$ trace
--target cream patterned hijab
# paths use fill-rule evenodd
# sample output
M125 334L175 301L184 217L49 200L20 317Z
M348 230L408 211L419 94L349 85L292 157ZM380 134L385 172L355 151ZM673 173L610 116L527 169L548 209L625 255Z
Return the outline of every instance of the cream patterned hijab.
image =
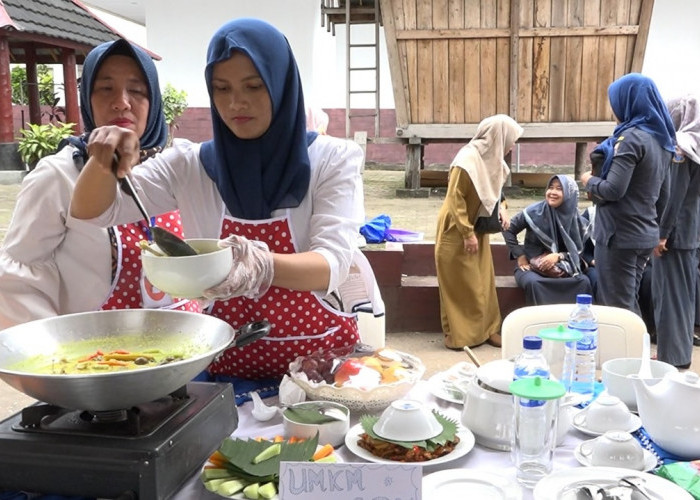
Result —
M509 116L503 114L499 114L484 119L479 124L473 138L457 154L450 167L460 167L468 173L475 187L481 203L478 216L487 216L492 213L501 196L501 190L510 172L504 158L523 133L523 128Z

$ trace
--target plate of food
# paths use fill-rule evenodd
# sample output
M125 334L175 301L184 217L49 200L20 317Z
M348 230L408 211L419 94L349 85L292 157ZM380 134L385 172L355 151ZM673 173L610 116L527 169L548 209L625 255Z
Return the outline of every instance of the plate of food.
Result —
M468 362L459 362L451 367L447 370L434 374L429 380L430 390L433 395L438 398L446 401L458 404L463 404L464 400L464 394L460 387L476 374L476 366Z
M444 428L440 434L432 438L419 441L396 441L383 439L373 432L374 425L380 417L369 415L361 416L361 422L351 428L345 438L345 444L352 453L365 460L376 463L414 463L418 465L429 466L450 462L467 454L474 447L475 438L471 431L465 428L460 428L457 423L444 417L436 411L435 413Z
M272 439L244 439L226 438L218 449L209 458L200 472L200 479L205 489L221 497L240 500L251 499L278 499L279 467L282 461L311 461L319 463L331 463L339 461L331 444L319 445L317 438L309 439L293 438L285 439L279 436Z

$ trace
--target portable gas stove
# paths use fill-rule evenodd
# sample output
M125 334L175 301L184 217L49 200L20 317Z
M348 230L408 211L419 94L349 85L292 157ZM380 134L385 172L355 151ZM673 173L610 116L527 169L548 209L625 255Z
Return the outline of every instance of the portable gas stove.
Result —
M94 413L67 410L41 403L30 406L0 423L0 490L17 490L66 495L80 495L111 499L168 499L179 488L237 426L238 420L231 384L191 382L169 396L125 410Z

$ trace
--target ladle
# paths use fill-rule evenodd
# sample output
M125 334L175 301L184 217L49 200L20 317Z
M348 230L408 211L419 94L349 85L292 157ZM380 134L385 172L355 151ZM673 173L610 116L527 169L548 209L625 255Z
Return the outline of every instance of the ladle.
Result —
M192 247L179 237L163 228L153 225L150 217L138 195L137 195L129 175L120 180L123 191L132 197L145 220L150 230L153 240L164 253L170 256L186 256L197 255L197 253Z
M149 229L149 242L154 241L162 251L169 256L188 256L197 255L197 252L188 244L183 240L174 234L153 224L152 220L135 190L129 174L119 180L122 189L125 193L133 198L139 210L144 218ZM119 159L119 155L116 151L113 156L112 168L116 175Z
M638 373L639 379L649 379L654 378L651 371L650 360L650 334L645 332L643 335L643 342L641 360L640 368Z
M234 340L228 347L242 347L251 343L267 335L271 329L271 324L266 320L262 320L256 321L249 322L240 327L235 336Z

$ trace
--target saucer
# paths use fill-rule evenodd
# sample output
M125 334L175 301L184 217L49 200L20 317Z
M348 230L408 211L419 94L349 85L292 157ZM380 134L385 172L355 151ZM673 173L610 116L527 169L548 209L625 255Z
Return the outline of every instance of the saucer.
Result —
M573 419L572 425L574 428L587 435L596 437L602 435L609 430L616 430L625 431L631 433L639 429L642 424L640 417L634 414L630 414L630 423L628 427L624 429L608 429L605 431L598 431L587 428L585 424L585 409L575 415Z
M658 466L658 459L653 453L648 450L644 449L644 464L643 469L639 472L648 472L654 469ZM584 441L577 446L574 451L574 455L578 462L583 465L587 467L593 466L590 461L590 457L584 455L581 451L581 446L587 441ZM636 470L635 468L630 470Z

